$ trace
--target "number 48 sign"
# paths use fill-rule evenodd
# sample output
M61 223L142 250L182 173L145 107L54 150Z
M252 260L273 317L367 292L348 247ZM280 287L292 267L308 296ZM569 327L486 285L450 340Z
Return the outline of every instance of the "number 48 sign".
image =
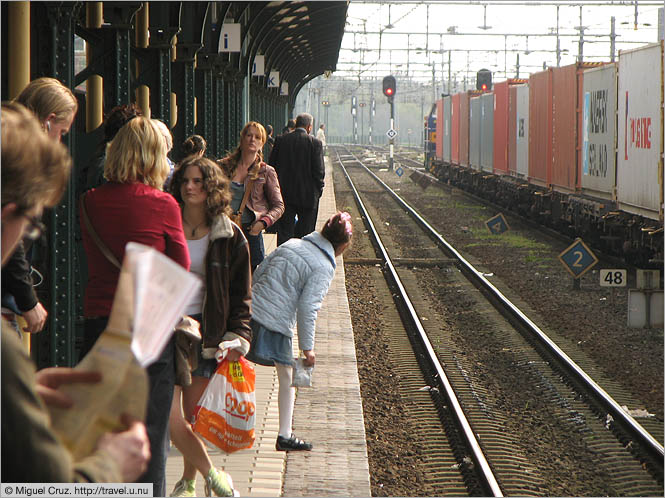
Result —
M607 287L625 287L627 278L627 270L623 269L602 269L599 271L600 277L600 286Z

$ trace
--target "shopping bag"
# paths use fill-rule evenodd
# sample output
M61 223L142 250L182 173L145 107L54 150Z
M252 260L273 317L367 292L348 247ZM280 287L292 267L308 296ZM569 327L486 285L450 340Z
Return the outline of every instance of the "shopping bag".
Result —
M230 453L252 447L255 439L255 371L248 360L241 356L239 361L233 363L224 358L218 366L196 407L194 414L193 430L226 453Z

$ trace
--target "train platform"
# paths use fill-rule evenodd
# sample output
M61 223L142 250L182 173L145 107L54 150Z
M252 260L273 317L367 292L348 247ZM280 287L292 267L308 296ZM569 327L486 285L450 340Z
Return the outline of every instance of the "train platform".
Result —
M274 450L279 425L278 400L278 379L274 368L256 365L256 439L253 448L227 455L209 445L209 453L214 465L229 473L240 496L260 497L299 496L371 496L369 472L362 406L352 326L345 285L344 267L340 256L334 278L318 316L316 331L316 365L313 376L313 387L298 389L295 403L293 429L297 436L313 444L312 452L283 452ZM326 156L326 183L319 207L317 230L336 210L330 159ZM172 491L182 472L182 457L173 445L167 461L167 494ZM276 246L276 235L266 235L265 240L267 253ZM196 486L197 496L204 496L204 480L199 474ZM294 354L297 354L297 340L294 336Z

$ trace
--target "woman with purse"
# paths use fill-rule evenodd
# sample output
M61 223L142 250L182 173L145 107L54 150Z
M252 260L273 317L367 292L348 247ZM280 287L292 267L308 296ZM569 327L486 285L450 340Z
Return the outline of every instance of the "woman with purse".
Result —
M253 276L252 292L253 308L251 325L253 336L252 347L247 359L259 364L276 367L279 385L278 399L279 417L279 429L276 445L277 451L307 451L312 449L312 445L296 437L292 432L292 420L295 397L295 389L292 384L294 362L292 348L293 329L297 322L299 347L305 356L304 365L312 368L315 363L314 340L317 314L326 295L336 267L335 258L340 255L349 247L352 237L352 225L350 215L345 212L338 212L327 221L320 232L312 232L301 239L293 238L276 248L257 269Z
M150 246L166 255L188 270L190 259L185 239L178 205L171 195L160 190L170 170L166 161L165 142L159 130L148 118L137 116L122 126L108 146L103 175L109 182L89 191L81 197L80 205L83 243L88 262L88 278L84 300L84 341L81 353L81 359L90 350L107 325L120 273L119 264L123 260L126 244L131 241ZM152 456L148 469L138 482L152 482L155 496L165 496L165 474L168 443L168 421L175 379L175 341L171 339L158 359L147 368L150 386L146 423Z
M248 240L250 248L252 271L264 260L265 254L262 232L276 222L283 215L284 207L280 187L276 172L273 167L263 162L263 154L262 150L267 138L265 129L260 123L252 121L246 124L240 134L240 143L234 152L217 162L231 180L231 188L232 198L231 205L234 215L234 221L242 227L243 232Z
M192 373L192 381L190 386L176 386L170 417L171 440L183 455L184 467L182 478L176 483L172 496L196 496L195 483L197 470L204 476L207 497L212 491L218 496L233 496L233 486L230 476L214 467L202 441L193 431L189 423L197 404L217 366L215 355L221 342L240 339L240 348L228 351L227 358L232 362L247 354L251 339L250 319L251 289L250 257L247 242L240 228L231 221L229 181L217 164L204 157L192 156L183 160L174 174L171 191L181 208L181 213L191 260L191 271L199 276L204 285L184 312L201 322L202 347L199 351L198 365Z

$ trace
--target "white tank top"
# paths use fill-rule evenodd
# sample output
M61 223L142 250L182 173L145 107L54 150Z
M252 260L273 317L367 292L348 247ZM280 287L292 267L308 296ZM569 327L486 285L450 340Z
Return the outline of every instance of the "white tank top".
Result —
M190 315L202 313L203 301L205 293L205 261L209 240L209 233L202 238L197 240L187 240L190 258L190 272L198 277L203 284L198 292L192 298L185 310L185 314Z

